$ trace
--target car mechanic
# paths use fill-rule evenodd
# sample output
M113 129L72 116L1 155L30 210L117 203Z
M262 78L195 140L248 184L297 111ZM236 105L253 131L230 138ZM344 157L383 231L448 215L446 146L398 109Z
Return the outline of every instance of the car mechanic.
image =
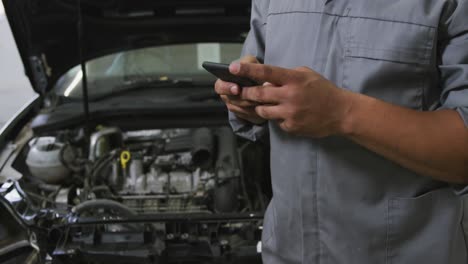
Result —
M251 140L260 140L268 134L271 147L271 163L273 196L266 213L262 239L263 263L344 263L348 264L387 263L467 264L467 248L463 228L463 196L468 178L468 3L464 0L367 1L327 0L254 0L252 4L251 29L245 42L242 59L229 65L231 73L254 80L264 85L253 87L243 87L218 80L214 88L228 106L231 125L237 134Z

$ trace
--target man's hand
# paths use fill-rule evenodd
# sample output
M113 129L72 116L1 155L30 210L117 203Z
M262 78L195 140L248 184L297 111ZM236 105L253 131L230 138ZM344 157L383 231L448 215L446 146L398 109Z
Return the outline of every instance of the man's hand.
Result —
M337 88L334 84L310 69L303 67L291 70L265 65L242 63L233 63L230 67L231 73L252 79L259 83L270 82L272 86L249 87L242 90L240 99L257 102L256 112L260 117L270 120L277 120L283 130L296 134L314 137L323 137L331 135L338 135L343 136L380 155L422 175L427 175L441 181L468 184L468 131L458 113L453 110L443 110L428 112L414 110L395 105L364 95Z
M254 80L260 83L271 83L271 85L243 88L240 95L241 101L256 102L255 112L263 119L278 121L281 128L287 132L299 135L315 137L324 137L344 133L344 121L352 103L352 93L338 88L331 82L309 68L302 67L292 70L266 65L239 62L231 64L230 69L231 73Z
M241 99L240 96L242 89L239 85L232 83L223 81L218 79L215 85L215 91L219 94L221 98L225 103L229 111L233 113L239 118L250 122L254 124L263 124L266 120L262 118L255 112L255 108L258 104L250 101ZM250 63L259 64L258 60L252 56L244 56L239 62L246 63Z

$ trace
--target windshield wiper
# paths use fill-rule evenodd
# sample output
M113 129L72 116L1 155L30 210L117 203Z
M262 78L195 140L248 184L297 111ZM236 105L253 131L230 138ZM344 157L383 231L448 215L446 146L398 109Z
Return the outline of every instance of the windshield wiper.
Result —
M106 98L120 95L140 90L151 88L161 88L182 87L193 86L193 80L189 78L179 79L162 78L142 77L137 78L131 78L126 80L120 85L114 86L111 92L99 95L93 96L89 101L95 102Z

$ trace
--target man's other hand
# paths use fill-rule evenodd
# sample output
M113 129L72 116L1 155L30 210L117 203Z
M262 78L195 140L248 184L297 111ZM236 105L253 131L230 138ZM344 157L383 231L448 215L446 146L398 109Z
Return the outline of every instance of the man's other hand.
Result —
M237 84L223 81L218 79L215 84L215 91L219 94L221 98L225 103L229 111L233 113L239 118L247 121L254 124L263 124L266 120L262 118L255 112L255 108L258 104L254 102L240 98L243 88ZM258 60L252 56L245 56L238 61L244 63L259 64Z

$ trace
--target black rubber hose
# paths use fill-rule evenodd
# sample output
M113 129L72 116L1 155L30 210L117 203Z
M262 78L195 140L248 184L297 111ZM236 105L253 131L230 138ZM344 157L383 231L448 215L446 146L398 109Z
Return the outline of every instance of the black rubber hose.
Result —
M218 157L216 163L216 169L217 187L214 192L214 203L216 211L226 213L236 211L239 206L239 202L237 198L240 190L239 181L239 177L241 173L241 169L239 163L236 138L231 129L227 127L218 129ZM249 208L253 206L249 204Z
M213 132L208 128L199 128L194 131L192 135L192 162L196 167L200 167L205 169L210 167L213 163L214 138Z
M83 212L99 208L100 209L108 209L117 211L121 213L125 216L129 216L136 215L136 212L135 212L128 207L122 204L112 200L104 199L95 199L97 200L92 200L86 201L78 205L73 208L73 212L79 214L83 213Z
M50 192L58 192L60 189L61 188L60 185L55 185L43 183L39 183L41 184L38 184L38 188L45 191Z
M79 215L84 212L96 209L104 209L117 211L122 216L132 216L137 214L135 212L126 206L122 204L112 200L104 199L97 199L93 200L86 201L74 207L71 211ZM138 224L123 224L123 226L129 229L134 230L139 230L143 227Z
M216 166L217 169L222 169L224 173L219 180L223 180L222 178L238 177L240 167L239 166L238 154L236 137L232 131L232 129L228 127L218 129L218 148Z
M105 198L109 198L114 199L112 198L117 198L113 193L109 187L105 185L99 185L101 186L96 186L91 188L91 190L98 198L102 198L104 196ZM107 195L104 195L100 197L101 196L97 195L101 193L105 193Z
M69 170L76 173L81 171L82 169L82 167L78 165L70 164L65 158L65 151L68 149L70 149L74 158L78 158L79 155L78 154L76 150L71 144L67 143L60 149L59 156L60 162Z
M102 170L115 159L116 159L121 150L118 149L111 152L98 160L94 163L92 168L91 171L91 175L92 183L95 184L97 178Z
M243 151L245 150L248 143L247 144L241 147L238 151L238 159L240 171L240 179L242 191L246 201L249 212L254 210L253 204L248 193L246 185L246 182L244 170L245 168L243 162Z

